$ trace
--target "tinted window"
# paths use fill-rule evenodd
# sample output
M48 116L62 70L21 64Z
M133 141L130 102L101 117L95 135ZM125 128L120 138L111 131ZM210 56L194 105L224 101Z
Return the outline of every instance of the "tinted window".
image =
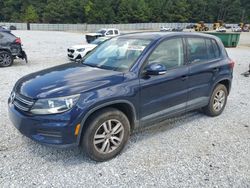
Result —
M109 30L107 33L107 35L113 35L113 30Z
M0 32L0 39L4 37L3 36Z
M208 54L208 57L210 60L219 58L219 51L217 43L213 40L211 39L206 39L207 48L208 52L207 50Z
M220 56L220 50L216 41L215 40L211 40L212 42L212 43L214 50L216 58L219 58Z
M190 63L195 63L204 62L208 60L209 58L207 54L207 50L206 46L205 39L201 38L188 38L187 40L188 58Z
M115 30L115 34L117 35L118 34L118 30Z
M165 65L167 69L175 68L180 66L183 65L183 46L182 39L171 39L163 42L156 48L150 56L148 60L149 63L157 63Z

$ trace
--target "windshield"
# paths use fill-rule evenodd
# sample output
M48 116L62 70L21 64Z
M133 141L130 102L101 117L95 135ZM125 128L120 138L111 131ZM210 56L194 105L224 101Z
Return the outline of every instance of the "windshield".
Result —
M107 41L107 38L103 38L102 37L98 38L92 42L91 43L91 44L95 44L98 45L105 41L106 39Z
M106 30L100 30L96 33L101 33L103 36L106 32Z
M88 56L83 60L83 64L104 69L112 70L117 71L121 71L121 72L129 70L130 68L134 63L148 44L152 41L148 40L140 39L114 38L112 39L107 41L99 46Z

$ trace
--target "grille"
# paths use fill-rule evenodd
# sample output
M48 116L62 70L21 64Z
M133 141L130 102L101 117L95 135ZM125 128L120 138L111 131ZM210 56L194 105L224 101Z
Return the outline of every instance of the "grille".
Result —
M68 52L73 53L74 53L74 50L72 49L68 49Z
M26 112L30 110L34 104L34 101L31 99L23 96L19 94L16 94L13 101L14 106L19 109Z

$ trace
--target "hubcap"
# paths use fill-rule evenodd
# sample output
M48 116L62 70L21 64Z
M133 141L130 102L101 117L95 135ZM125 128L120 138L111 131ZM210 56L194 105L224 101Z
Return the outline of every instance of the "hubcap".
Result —
M109 153L113 151L119 147L123 139L124 135L124 128L123 124L120 121L113 119L105 121L103 124L101 124L95 133L94 138L94 143L95 149L99 152L103 154L105 154Z
M218 112L219 111L224 107L226 96L225 92L222 90L221 90L217 92L214 98L213 106L214 110Z
M11 64L11 58L8 54L4 53L5 54L1 54L0 57L0 64L3 66L7 66Z

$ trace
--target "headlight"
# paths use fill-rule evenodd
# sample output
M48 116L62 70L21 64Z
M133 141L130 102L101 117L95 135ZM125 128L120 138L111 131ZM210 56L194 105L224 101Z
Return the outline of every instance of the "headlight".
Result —
M45 99L41 99L37 100L31 110L31 113L36 114L52 114L61 113L66 111L72 108L77 102L80 96L81 95L75 95L71 96L57 98Z
M84 48L80 48L82 49L77 49L77 52L82 52L86 49Z

